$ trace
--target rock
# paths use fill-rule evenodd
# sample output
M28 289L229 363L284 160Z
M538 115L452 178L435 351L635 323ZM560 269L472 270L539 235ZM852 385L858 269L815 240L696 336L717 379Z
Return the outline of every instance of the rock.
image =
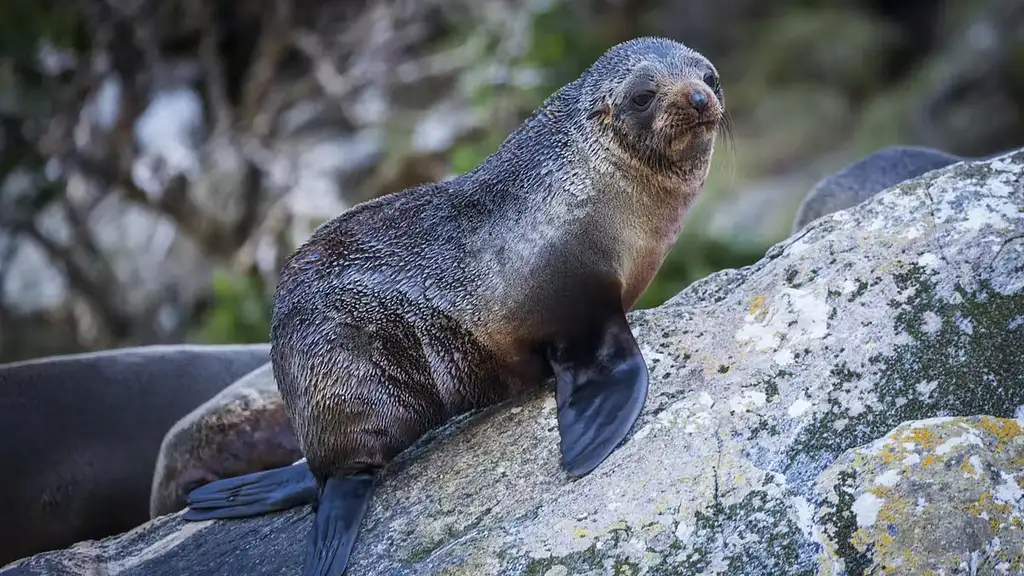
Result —
M1024 573L1024 432L1017 420L980 417L935 418L905 423L884 437L868 445L848 451L819 478L819 493L826 496L826 504L820 508L816 520L833 530L820 535L825 548L823 563L824 574L861 573L871 566L884 566L903 574L1005 574Z
M460 574L749 574L754 575L879 572L905 550L912 550L906 566L945 566L978 560L977 574L1000 574L994 536L1019 550L1020 492L1013 487L1021 466L1019 439L1008 422L1024 398L1024 149L991 161L957 164L896 186L853 208L813 222L750 267L719 272L697 282L658 308L632 312L629 319L650 367L651 389L646 407L629 440L589 476L570 483L559 468L557 426L551 388L452 422L396 460L378 490L357 542L347 575ZM165 516L124 535L32 557L0 570L3 575L170 575L299 574L311 519L308 506L266 517L184 524L177 514ZM879 477L891 482L883 437L916 433L909 420L986 416L924 424L939 444L914 447L920 458L935 454L926 473L915 469L876 502L865 496ZM978 526L966 501L974 496L996 526ZM932 522L898 502L924 497ZM960 467L977 455L985 474L971 480ZM983 446L951 441L963 423ZM908 531L928 526L920 547L909 548ZM1021 570L1009 548L1010 572Z

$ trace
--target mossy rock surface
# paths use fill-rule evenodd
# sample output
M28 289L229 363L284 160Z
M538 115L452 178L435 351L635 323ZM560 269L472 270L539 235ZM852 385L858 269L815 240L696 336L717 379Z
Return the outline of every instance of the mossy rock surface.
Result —
M914 573L891 564L896 548L880 548L884 535L856 521L857 502L883 464L859 455L906 421L982 415L1008 427L1024 396L1024 149L988 162L954 165L889 190L852 209L819 219L771 250L753 266L711 274L657 308L631 313L630 321L650 368L651 388L646 407L627 442L588 477L570 482L560 470L555 405L551 388L451 423L398 459L378 489L354 550L348 575L479 574L513 575L666 574L881 574ZM0 570L0 574L249 575L298 574L312 517L308 507L254 519L184 524L178 514L161 518L124 535L37 556ZM1002 486L994 470L1018 474L1019 450L985 430L983 420L964 420L986 447L962 446L986 466L987 478L959 478L961 464L935 463L936 474L956 489L919 488L932 505L962 514L964 521L943 523L958 550L917 548L919 566L952 566L950 558L984 557L993 540L960 532L975 529L964 499ZM910 531L919 521L912 508L894 506L890 523ZM1013 510L996 519L1013 529ZM941 423L933 434L954 434Z

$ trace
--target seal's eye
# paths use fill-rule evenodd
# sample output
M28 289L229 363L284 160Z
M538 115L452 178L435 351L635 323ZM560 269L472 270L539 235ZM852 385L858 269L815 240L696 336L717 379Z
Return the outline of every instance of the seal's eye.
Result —
M719 87L719 79L717 75L714 71L709 71L704 75L703 80L711 89L717 91Z
M650 104L653 99L654 95L651 91L646 91L637 95L632 98L632 103L640 110L645 110Z

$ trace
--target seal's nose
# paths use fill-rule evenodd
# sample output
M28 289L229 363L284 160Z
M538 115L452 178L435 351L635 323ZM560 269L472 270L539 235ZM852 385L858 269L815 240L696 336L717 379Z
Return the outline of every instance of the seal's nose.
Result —
M708 96L706 92L700 88L696 88L691 90L688 96L688 100L691 106L698 112L703 112L708 103Z

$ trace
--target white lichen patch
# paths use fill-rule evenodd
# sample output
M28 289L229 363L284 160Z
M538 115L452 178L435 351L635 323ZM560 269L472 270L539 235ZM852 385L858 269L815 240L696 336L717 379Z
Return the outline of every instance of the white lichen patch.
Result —
M906 239L913 240L919 238L925 234L926 230L926 226L922 223L919 222L907 227L901 236Z
M1011 221L1021 217L1016 205L1010 201L990 199L983 205L974 205L967 208L966 217L957 223L956 228L962 232L976 232L986 227L990 227L999 229L1008 227Z
M895 486L900 480L901 477L899 469L890 469L876 476L874 480L875 484L880 486L891 487Z
M791 499L791 509L794 515L794 519L797 525L806 538L811 538L813 531L813 508L806 498L802 496L796 496Z
M791 350L787 349L782 349L775 353L772 358L775 363L781 367L787 367L794 363L795 359L795 356Z
M805 241L804 237L801 237L796 240L787 246L786 251L789 255L795 256L802 253L813 245Z
M931 399L931 395L938 385L938 381L926 381L918 384L915 388L920 398L926 401Z
M787 414L792 418L798 418L807 412L813 405L805 396L800 396L788 407Z
M762 406L766 403L767 398L765 393L757 390L744 390L741 394L733 396L729 400L729 404L730 410L734 413L742 413Z
M976 478L980 478L980 477L984 472L984 468L980 458L978 455L972 455L968 460L970 466L970 470L965 472L966 474L971 475Z
M823 339L827 333L827 323L831 308L824 298L808 289L784 288L780 292L765 309L758 308L744 316L744 323L735 334L735 340L742 343L749 342L756 351L775 351L785 342L791 349L815 340Z
M920 256L917 261L917 264L926 269L932 272L936 272L939 268L940 258L936 255L932 253L925 253Z
M993 496L995 501L1013 506L1019 509L1024 505L1021 500L1024 495L1024 490L1021 489L1017 480L1013 475L1001 470L1000 477L1002 481L995 489Z
M881 509L883 501L869 491L859 495L853 503L851 508L855 515L858 527L865 528L873 526L877 520L878 514Z
M921 326L921 330L927 334L933 334L938 332L942 326L942 319L931 310L924 312Z
M996 170L981 182L967 182L955 171L947 173L934 180L930 186L931 196L934 200L933 211L938 223L953 222L956 230L961 233L975 233L985 229L1001 230L1009 226L1011 222L1024 218L1019 209L1019 204L1012 197L1015 187L1013 183L1022 168L1018 164L1016 177L1009 171Z
M935 448L934 452L938 455L947 455L954 449L952 448L965 444L971 444L981 446L982 442L978 436L972 433L962 435L950 438L946 440Z

